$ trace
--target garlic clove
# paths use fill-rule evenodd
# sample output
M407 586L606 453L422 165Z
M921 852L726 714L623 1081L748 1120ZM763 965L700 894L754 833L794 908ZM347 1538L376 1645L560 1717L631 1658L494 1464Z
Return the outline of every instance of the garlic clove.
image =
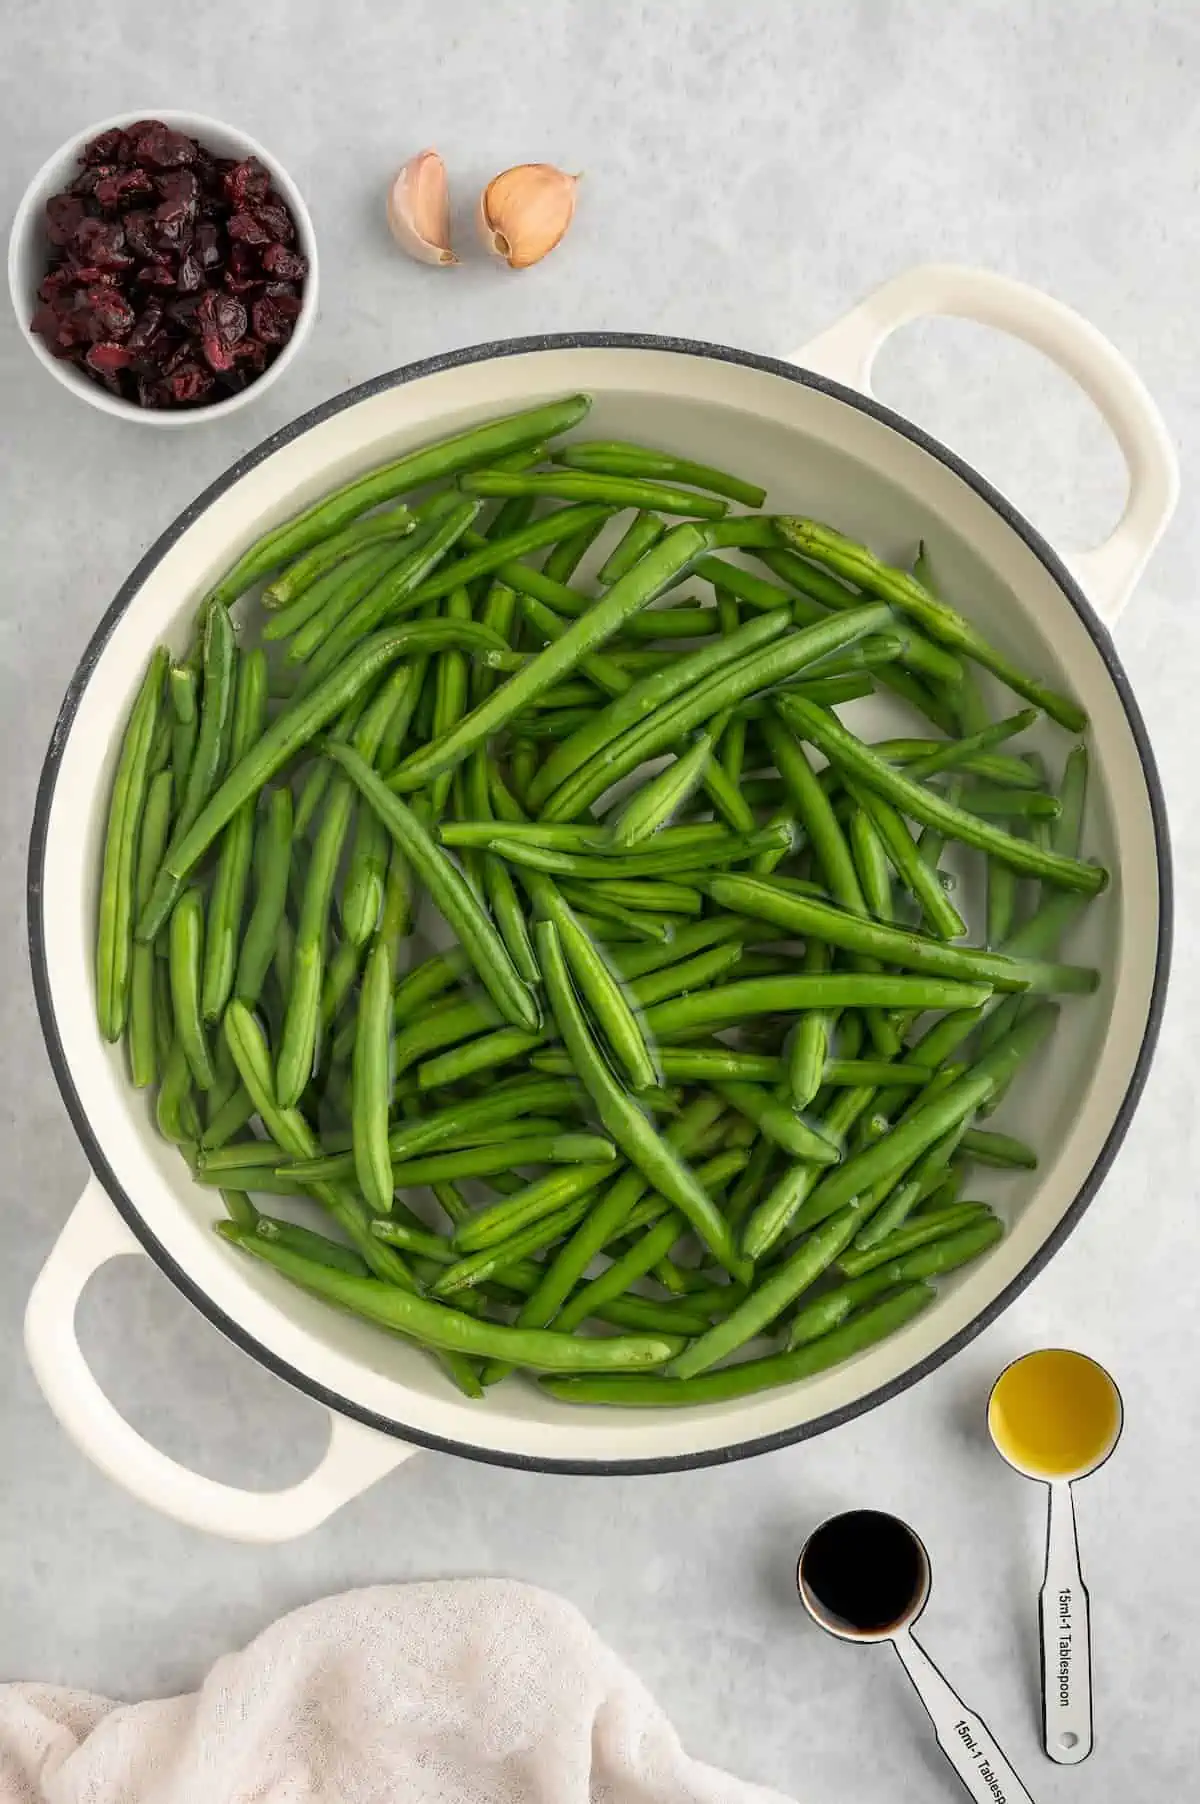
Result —
M578 177L544 163L518 165L501 173L486 186L479 199L478 222L480 234L487 248L514 269L528 268L546 256L563 238L573 218Z
M389 228L398 245L415 259L432 265L447 266L459 263L450 245L450 218L448 184L444 162L436 151L427 149L412 157L397 174L388 192L387 213Z

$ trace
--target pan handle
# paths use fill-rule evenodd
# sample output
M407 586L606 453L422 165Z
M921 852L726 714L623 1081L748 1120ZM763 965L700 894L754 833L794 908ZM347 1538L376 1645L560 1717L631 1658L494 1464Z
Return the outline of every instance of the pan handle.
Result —
M101 1390L85 1359L74 1329L78 1300L91 1275L112 1258L146 1253L92 1176L32 1287L25 1318L25 1345L34 1374L60 1425L98 1468L142 1502L190 1527L241 1541L264 1544L288 1541L309 1531L418 1450L330 1410L330 1438L318 1467L300 1483L274 1492L245 1491L196 1474L153 1447L126 1422Z
M883 343L897 328L920 317L935 315L961 317L994 327L1035 347L1073 378L1091 398L1115 436L1127 465L1128 489L1122 517L1102 544L1064 559L1106 625L1113 626L1174 511L1180 486L1177 460L1163 418L1138 374L1112 343L1082 316L1038 289L989 271L947 263L916 266L884 284L788 360L869 393L872 365Z

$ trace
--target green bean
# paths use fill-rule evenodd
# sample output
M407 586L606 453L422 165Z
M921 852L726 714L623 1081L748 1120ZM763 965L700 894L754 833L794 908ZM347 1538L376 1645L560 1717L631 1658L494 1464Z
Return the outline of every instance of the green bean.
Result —
M479 1252L508 1241L512 1236L598 1188L612 1178L614 1150L610 1144L602 1141L608 1157L573 1164L569 1169L547 1172L506 1199L475 1214L457 1226L454 1235L455 1248L461 1253ZM451 1273L439 1285L438 1294L447 1294L456 1287Z
M427 630L426 623L408 624L380 632L364 642L310 694L287 707L269 726L248 754L230 771L181 840L167 852L149 903L137 925L137 937L151 941L163 924L182 883L245 800L256 793L367 687L374 677L414 646L414 635Z
M839 644L867 634L883 621L883 608L864 607L851 616L833 617L815 626L797 631L744 657L692 687L646 721L627 729L614 743L603 746L550 795L540 811L544 820L571 818L620 778L749 694L777 685Z
M233 987L239 948L241 923L254 839L255 798L249 797L229 823L223 835L208 908L202 988L202 1011L205 1022L218 1021ZM239 660L232 728L231 755L234 763L246 755L263 730L267 703L267 664L261 649L245 653Z
M1027 875L1089 895L1098 893L1107 883L1107 875L1100 867L1036 847L1029 841L1018 839L917 783L881 759L823 709L788 694L779 698L778 706L791 724L844 770L858 776L868 787L890 800L907 816L983 851Z
M468 473L459 478L459 486L466 492L486 496L526 496L575 502L594 502L617 508L631 507L710 520L720 520L728 511L728 502L666 484L587 471L561 470L543 474L519 474L487 469Z
M1009 1135L976 1129L968 1129L963 1135L960 1143L964 1152L981 1163L1008 1169L1036 1170L1038 1163L1037 1153L1019 1140Z
M855 806L850 810L847 822L847 835L851 853L869 913L878 921L887 924L895 920L890 871L882 840L873 817L865 808Z
M243 1192L231 1189L223 1189L220 1194L230 1220L237 1226L252 1230L256 1228L260 1218L259 1213L249 1197Z
M422 448L349 483L274 530L248 549L213 591L216 598L230 604L263 575L330 538L358 516L432 480L453 475L476 464L540 442L570 428L583 417L591 403L587 396L576 396L474 427Z
M229 1139L251 1120L256 1111L252 1097L239 1080L237 1086L229 1097L211 1114L200 1138L201 1151L217 1150L226 1145Z
M851 1316L842 1326L795 1350L737 1364L690 1379L600 1376L540 1380L541 1388L563 1401L627 1407L682 1407L733 1400L813 1375L855 1355L898 1331L933 1300L934 1292L924 1283L915 1283L882 1298L878 1303Z
M545 1035L511 1027L504 1027L473 1040L468 1044L458 1045L436 1057L427 1058L418 1066L417 1077L419 1088L423 1091L447 1087L525 1056L544 1041Z
M321 996L325 967L325 948L333 889L353 805L353 789L344 779L330 787L306 875L286 1000L286 1009L276 1068L275 1087L278 1101L285 1107L297 1105L312 1076L317 1054Z
M458 1103L393 1128L389 1137L389 1162L397 1164L429 1152L463 1134L478 1131L498 1132L503 1125L545 1108L556 1108L570 1103L577 1093L572 1085L545 1077L523 1078L473 1101ZM302 1181L339 1179L354 1175L353 1154L332 1154L295 1161L288 1168L290 1175Z
M1021 790L978 783L970 785L961 785L959 791L965 811L977 816L1035 822L1056 820L1061 810L1061 805L1057 797L1043 791Z
M697 1376L766 1330L791 1303L844 1254L867 1210L866 1198L856 1198L814 1232L733 1311L673 1359L667 1369L670 1375L682 1380Z
M920 1198L922 1189L921 1166L952 1136L944 1136L942 1142L936 1142L915 1169L917 1174L905 1180L893 1189L891 1193L858 1231L854 1238L855 1250L866 1250L885 1239L903 1224ZM867 1192L873 1201L876 1193Z
M576 441L552 455L554 462L570 468L610 475L660 479L706 489L752 508L761 507L766 497L765 489L724 472L657 449L619 441Z
M699 735L692 747L639 789L619 810L611 828L614 845L626 851L652 838L687 802L704 780L713 753L714 737L710 731Z
M825 609L798 599L787 591L747 570L712 553L696 561L695 574L714 584L718 594L725 591L739 602L760 612L772 612L778 609L789 610L794 624L801 626L813 624L825 617Z
M263 605L273 611L283 609L311 588L318 579L353 553L380 540L405 536L414 530L415 520L407 508L398 506L385 513L354 520L341 530L323 539L310 550L299 556L283 571L265 586L262 597Z
M502 1241L461 1257L434 1277L432 1287L438 1296L460 1298L463 1293L502 1277L509 1268L539 1253L573 1231L591 1208L594 1185L551 1213L540 1216ZM577 1188L569 1179L572 1174L556 1174L567 1188Z
M785 1103L780 1101L764 1088L738 1080L722 1080L714 1084L717 1093L733 1108L753 1122L761 1132L794 1157L825 1165L837 1164L841 1150L817 1128L810 1126Z
M991 1213L984 1204L966 1203L913 1220L867 1249L843 1253L837 1260L837 1267L846 1277L854 1278L928 1244L950 1236L963 1228L976 1226Z
M590 681L610 696L617 696L629 690L634 680L604 652L594 652L580 659L580 668ZM520 598L521 613L530 625L546 642L553 643L562 638L568 627L552 610L531 595L523 594ZM539 699L540 705L548 705L552 691L547 690ZM526 669L532 662L532 657L527 657L517 668Z
M648 550L658 542L666 530L664 522L652 512L642 511L637 514L621 539L602 565L598 574L598 582L605 587L610 586L628 572ZM551 574L548 561L545 573Z
M919 1101L911 1116L878 1141L850 1157L821 1181L792 1222L796 1230L819 1223L855 1196L888 1178L898 1181L930 1145L971 1115L986 1098L1047 1035L1058 1013L1052 1005L1038 1004L1023 1019L1001 1043L931 1101Z
M777 543L774 548L755 548L757 555L769 569L807 598L835 611L845 611L861 605L868 597L868 591L848 587L844 582ZM907 671L887 672L883 680L898 693L910 695L914 684L921 699L921 711L934 718L923 704L935 705L924 684L930 682L957 689L963 678L963 666L956 656L914 628L908 634L903 655L909 670L917 674L911 677Z
M386 944L377 943L369 954L359 998L352 1073L354 1164L359 1186L370 1207L377 1213L387 1213L391 1206L394 1184L388 1141L388 1118L391 1088L388 1060L391 1035L392 993L390 953Z
M617 1154L609 1141L590 1133L557 1131L534 1133L537 1122L522 1124L520 1137L501 1138L484 1145L460 1147L391 1165L391 1176L396 1188L409 1188L437 1182L489 1176L528 1165L544 1164L557 1165L611 1164ZM497 1235L461 1244L483 1245L505 1236ZM469 1219L472 1232L483 1216L477 1215ZM552 1183L560 1174L550 1174L545 1182ZM509 1209L511 1200L502 1207Z
M869 593L878 594L912 617L938 642L964 652L1068 730L1081 733L1087 726L1087 715L1076 703L1036 680L1030 678L985 639L965 618L934 596L916 578L879 562L866 548L813 521L796 518L778 518L776 525L786 544L851 579Z
M640 1171L634 1167L622 1173L605 1191L542 1273L518 1314L517 1325L524 1327L546 1327L553 1321L597 1255L620 1230L650 1186ZM716 1119L720 1105L711 1098L700 1098L667 1128L664 1138L680 1155L692 1155L703 1133ZM484 1374L484 1383L494 1382L503 1372L489 1368Z
M149 759L167 664L167 653L156 651L134 701L118 759L107 823L100 887L96 951L96 1004L99 1027L105 1039L116 1042L124 1031L128 1013L132 960L136 854L149 785Z
M591 725L557 748L538 773L532 787L530 801L539 805L598 751L626 730L654 714L662 705L788 631L787 613L780 612L748 623L734 635L677 659L665 669L652 672L602 710Z
M281 1107L274 1097L271 1051L253 1014L236 998L227 1005L222 1027L242 1080L270 1137L293 1159L313 1158L317 1150L317 1141L302 1113L293 1108ZM389 1285L412 1289L414 1281L404 1260L392 1249L384 1246L370 1235L368 1211L352 1190L338 1185L314 1181L308 1188L312 1196L326 1208L375 1275Z
M181 1041L176 1037L163 1060L158 1091L155 1101L155 1119L159 1132L169 1141L182 1145L198 1138L199 1124L191 1098L191 1072Z
M569 538L560 540L550 549L542 569L548 580L567 583L590 548L607 524L607 517L602 517Z
M397 985L393 1000L394 1017L397 1023L416 1014L422 1006L452 986L471 969L470 960L461 946L457 946L448 951L434 955L406 974Z
M582 1084L595 1105L602 1124L627 1157L642 1170L653 1186L682 1212L719 1262L740 1278L743 1268L724 1220L701 1185L660 1136L641 1110L614 1080L593 1041L571 985L557 928L552 921L540 921L535 929L538 955L554 1017Z
M622 976L628 980L634 980L669 965L679 964L710 947L735 942L740 946L753 932L745 922L726 915L688 924L679 929L669 944L631 947L620 946L612 949L613 962Z
M866 921L819 899L780 889L775 880L722 872L704 880L704 890L720 907L770 922L790 935L816 938L847 951L868 953L885 964L967 982L985 983L1004 991L1091 993L1098 981L1098 973L1086 967L1054 966L973 947L952 947L902 928Z
M1056 949L1064 932L1087 904L1088 898L1075 892L1059 890L1050 892L1040 903L1034 914L1011 934L1002 947L1003 952L1014 959L1035 961L1046 956Z
M184 1050L193 1080L200 1090L207 1091L213 1084L215 1075L205 1036L200 1003L200 976L202 965L204 926L204 908L201 892L194 887L183 892L172 913L170 923L170 956L169 965L172 1006L177 1034Z
M523 1330L474 1319L457 1310L369 1278L363 1278L325 1268L274 1243L236 1231L238 1244L302 1287L387 1328L448 1351L503 1358L516 1364L546 1371L619 1370L660 1365L670 1354L670 1344L660 1338L625 1336L586 1340L546 1330Z
M916 902L929 931L941 940L952 940L967 934L967 925L945 894L938 873L923 862L902 815L886 799L851 781L848 788L856 803L869 817L897 874Z
M731 1079L763 1083L776 1083L782 1079L784 1070L783 1061L779 1058L740 1052L720 1045L710 1049L662 1048L656 1055L664 1075L674 1081L706 1083ZM533 1054L530 1062L537 1070L551 1074L566 1074L573 1069L567 1054L560 1049L550 1048ZM916 1081L925 1082L927 1074L921 1073Z
M210 604L205 611L203 634L203 683L200 699L198 730L183 797L173 828L168 857L186 835L220 779L232 721L236 650L234 630L226 609L218 604Z
M534 837L515 839L504 822L493 825L486 846L507 862L552 875L602 881L664 876L679 872L692 873L698 865L720 865L743 862L768 849L790 850L795 836L777 827L744 835L727 833L723 828L715 827L715 837L678 844L669 838L668 828L642 849L626 854L614 850L607 833L596 836L602 841L594 856L541 843ZM450 824L439 836L445 844L459 843Z
M280 1165L283 1155L279 1147L272 1139L255 1137L225 1144L220 1149L209 1149L202 1146L197 1158L197 1171L211 1176L225 1173L231 1170L258 1167L270 1172Z
M428 1012L403 1026L394 1039L391 1052L393 1074L397 1078L428 1055L446 1047L457 1047L463 1042L496 1026L501 1018L498 1010L488 997L458 1002L451 998L452 1006ZM509 1028L508 1032L525 1032Z
M789 1348L811 1339L824 1331L822 1324L836 1298L843 1315L875 1295L901 1284L920 1281L949 1272L976 1258L1003 1237L1004 1226L996 1217L982 1219L941 1239L924 1245L841 1285L826 1296L798 1311L792 1321L789 1332ZM825 1315L817 1315L824 1305Z
M1084 809L1086 799L1089 765L1087 748L1080 744L1073 747L1067 757L1061 787L1061 812L1051 832L1051 843L1054 851L1062 855L1078 857Z
M887 1275L895 1269L891 1267L877 1269L856 1279L845 1280L798 1308L791 1321L786 1347L788 1351L821 1338L840 1326L860 1306L891 1290L904 1280Z
M261 1238L328 1268L365 1278L369 1271L367 1264L353 1248L298 1224L268 1215L259 1215L254 1230Z
M139 941L132 945L129 986L127 1040L131 1080L138 1089L148 1087L156 1081L158 1066L154 1013L154 948ZM163 770L150 779L140 825L132 902L126 931L131 932L133 919L146 900L168 838L172 803L172 778L169 770Z
M368 548L335 569L293 608L268 621L262 634L267 643L287 637L291 640L286 653L286 667L308 664L341 624L375 588L386 573L399 568L412 569L413 544L393 542ZM424 520L417 543L426 542L433 527ZM307 673L295 671L294 681L302 683ZM443 517L443 510L434 519Z
M742 1249L747 1258L758 1261L768 1253L788 1228L820 1177L823 1167L808 1159L801 1159L788 1165L764 1197L755 1196L747 1202L748 1218L742 1237ZM821 1124L826 1138L840 1150L854 1125L871 1103L875 1091L867 1085L843 1089L835 1098Z
M647 1012L646 1029L664 1040L735 1025L756 1014L795 1012L805 1008L858 1008L868 1006L919 1010L969 1008L987 999L987 986L976 983L885 973L834 973L827 975L743 980L715 987L706 994L686 996L657 1005Z
M597 521L606 522L613 510L610 506L585 503L561 508L495 540L468 532L462 535L466 553L424 581L414 595L415 606L436 601L461 584L472 584L480 577L498 574L506 583L522 557L590 529Z
M686 1218L670 1207L663 1195L651 1192L630 1208L621 1225L622 1236L637 1232L641 1236L603 1271L572 1294L555 1319L560 1331L566 1332L627 1291L631 1285L649 1273L687 1229ZM712 1157L696 1168L697 1180L717 1192L746 1162L745 1153L730 1149ZM650 1232L640 1233L645 1226Z
M955 755L971 742L968 738L941 741L930 739L900 738L871 742L872 750L892 763L906 768L910 774L921 774L919 767L935 756L946 758L945 768L958 773L982 778L992 783L1027 789L1037 789L1041 781L1024 756L1009 756L994 752L971 752ZM1025 719L1025 714L1012 717L1017 720ZM1000 722L995 730L1011 723Z
M814 1009L804 1013L791 1035L786 1057L786 1082L792 1108L798 1113L809 1106L822 1084L832 1031L836 1018L827 1012ZM802 969L806 974L819 975L830 971L831 961L828 944L812 936L806 943Z
M430 896L472 960L481 981L505 1018L527 1031L537 1031L541 1018L535 999L514 966L501 938L456 867L431 837L414 812L387 788L364 760L348 748L330 745L329 754L346 772L370 806L376 811L430 892Z
M659 1083L658 1067L642 1033L636 1013L625 996L622 986L569 906L543 879L534 886L535 899L555 924L570 974L590 1009L615 1060L636 1091Z
M182 805L195 746L199 723L197 700L198 688L196 672L189 666L171 664L168 671L168 686L173 719L171 760L172 768L173 798L176 809Z
M239 952L234 987L235 995L250 1008L256 1005L275 949L279 925L286 907L288 874L291 860L292 832L292 792L285 786L272 791L256 832L253 856L257 887L254 903Z
M699 916L703 911L703 898L690 883L638 877L633 879L608 878L596 880L585 887L569 880L563 884L563 893L569 898L578 899L581 905L595 908L599 902L612 902L632 910L650 911L661 916Z
M1016 912L1018 879L1011 867L989 858L986 875L986 943L990 948L1002 945L1012 934Z
M304 696L343 660L366 635L422 608L418 600L420 579L438 568L464 531L472 515L469 503L463 503L436 520L427 535L419 535L405 555L384 573L324 641L309 662L298 692ZM478 623L423 617L414 628L412 646L413 650L442 650L458 646L470 651L497 648L503 643Z
M391 779L392 787L402 791L420 786L445 769L451 769L540 695L572 671L583 656L599 648L632 614L646 605L708 542L705 527L682 524L674 529L555 642L545 648L532 665L517 673L479 704L450 734L406 760Z

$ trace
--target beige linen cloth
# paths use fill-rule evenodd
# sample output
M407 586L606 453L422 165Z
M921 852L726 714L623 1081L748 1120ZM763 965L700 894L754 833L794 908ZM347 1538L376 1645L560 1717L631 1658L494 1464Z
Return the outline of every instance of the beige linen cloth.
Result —
M32 1684L0 1685L0 1799L5 1804L787 1804L779 1795L728 1777L690 1758L644 1686L564 1599L509 1581L479 1580L370 1588L316 1602L279 1620L242 1651L220 1658L196 1693L128 1706L68 1689Z

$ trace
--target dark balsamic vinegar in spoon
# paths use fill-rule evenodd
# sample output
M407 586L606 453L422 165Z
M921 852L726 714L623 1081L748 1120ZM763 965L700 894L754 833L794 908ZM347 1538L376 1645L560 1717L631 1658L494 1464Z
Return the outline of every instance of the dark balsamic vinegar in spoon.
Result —
M903 1523L889 1514L861 1509L832 1517L813 1534L804 1550L799 1579L815 1605L835 1627L849 1633L878 1634L898 1625L911 1615L926 1585L926 1562L920 1544Z

